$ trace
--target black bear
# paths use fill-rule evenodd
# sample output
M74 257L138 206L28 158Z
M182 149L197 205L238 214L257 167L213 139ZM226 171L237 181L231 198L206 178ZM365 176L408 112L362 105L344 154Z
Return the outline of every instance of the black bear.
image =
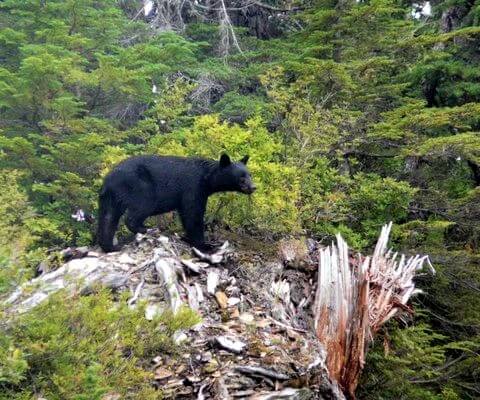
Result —
M146 233L144 222L147 217L177 210L186 234L186 239L191 245L203 250L208 249L204 237L204 218L208 197L212 194L218 192L234 191L249 194L253 193L256 188L246 167L249 156L244 157L240 162L232 162L227 154L223 154L219 161L206 159L148 155L129 158L119 164L105 177L99 198L99 212L97 237L100 247L106 252L114 251L113 239L120 217L126 212L126 225L132 233Z

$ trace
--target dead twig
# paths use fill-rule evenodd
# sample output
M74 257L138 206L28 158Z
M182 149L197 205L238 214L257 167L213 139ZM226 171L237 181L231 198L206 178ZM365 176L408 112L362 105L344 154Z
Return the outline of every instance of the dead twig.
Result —
M132 306L137 300L140 294L144 284L145 284L145 279L143 275L140 282L137 286L131 299L129 299L127 304L130 306Z

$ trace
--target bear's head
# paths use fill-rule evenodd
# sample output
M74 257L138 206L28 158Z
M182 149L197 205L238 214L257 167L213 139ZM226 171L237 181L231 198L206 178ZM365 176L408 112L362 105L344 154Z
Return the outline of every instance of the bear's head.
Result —
M210 177L210 185L213 191L233 191L248 194L252 194L256 189L256 187L252 181L250 174L246 166L249 156L245 156L238 162L232 162L227 154L222 154L218 163L218 166Z

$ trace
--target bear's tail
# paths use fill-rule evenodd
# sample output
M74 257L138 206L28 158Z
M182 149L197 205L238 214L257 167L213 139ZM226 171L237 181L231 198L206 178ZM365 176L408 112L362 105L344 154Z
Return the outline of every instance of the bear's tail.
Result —
M97 239L98 243L104 252L111 252L115 250L115 247L113 243L114 236L118 226L119 220L123 212L118 205L114 193L103 187L99 197L99 209L97 233Z

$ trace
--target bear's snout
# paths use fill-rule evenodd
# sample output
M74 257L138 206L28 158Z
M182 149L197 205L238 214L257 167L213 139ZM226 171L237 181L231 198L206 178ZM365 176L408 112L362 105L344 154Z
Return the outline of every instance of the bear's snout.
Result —
M243 187L242 186L242 191L247 194L251 194L257 189L255 185L252 183Z

